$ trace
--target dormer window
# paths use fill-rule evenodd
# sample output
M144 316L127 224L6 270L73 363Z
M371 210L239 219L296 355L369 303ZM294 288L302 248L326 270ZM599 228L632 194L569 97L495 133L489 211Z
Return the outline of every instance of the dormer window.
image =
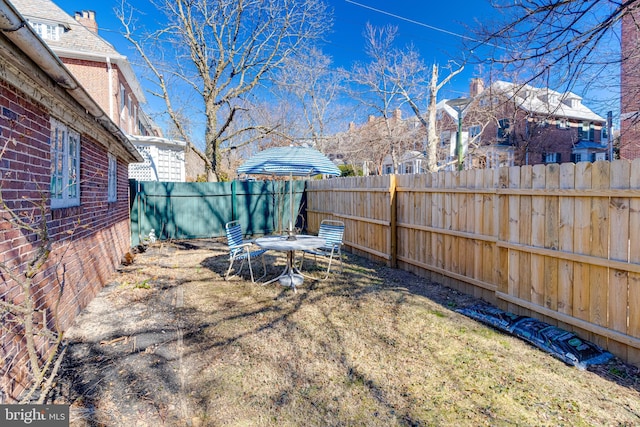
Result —
M29 21L29 23L36 33L44 40L52 40L56 41L60 39L60 35L65 32L65 27L62 25L53 23L37 22Z

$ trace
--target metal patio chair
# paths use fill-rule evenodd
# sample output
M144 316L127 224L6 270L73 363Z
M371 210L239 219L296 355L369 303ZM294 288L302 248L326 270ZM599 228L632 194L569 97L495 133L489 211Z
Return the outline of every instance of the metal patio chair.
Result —
M266 274L266 266L264 258L264 253L268 251L265 249L251 249L254 245L253 241L249 241L243 240L243 235L240 223L237 220L226 223L225 227L227 239L227 243L229 247L229 267L225 275L225 280L228 280L231 271L234 263L237 259L241 261L241 265L236 271L234 275L239 275L244 265L245 260L248 262L252 284L255 283L251 261L254 258L261 257L264 274L257 279L263 278Z
M300 264L301 270L304 260L305 253L306 254L314 255L314 259L319 256L328 258L328 264L324 277L320 280L326 280L329 276L334 258L338 259L340 263L340 273L343 273L342 256L341 249L343 242L343 238L345 226L342 221L332 220L323 220L319 228L318 237L325 238L326 244L320 248L309 250L304 250L301 259Z

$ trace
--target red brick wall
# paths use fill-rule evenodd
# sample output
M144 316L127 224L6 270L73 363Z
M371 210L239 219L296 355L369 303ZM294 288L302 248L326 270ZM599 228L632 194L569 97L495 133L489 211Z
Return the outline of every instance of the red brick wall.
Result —
M107 63L92 61L66 58L62 58L64 63L87 91L101 107L108 116L111 113L109 103L110 98L109 91L109 85L111 84L112 95L111 93L113 115L109 117L128 134L138 134L137 125L133 119L133 111L128 110L128 105L125 98L125 115L121 114L120 84L124 84L126 93L131 95L132 103L132 110L138 105L136 98L122 75L119 68L116 64L112 64L112 70L111 81L109 78Z
M81 135L81 206L50 211L48 195L50 175L49 130L49 114L22 94L0 80L0 150L6 146L0 162L0 190L8 208L26 220L41 217L42 213L37 207L44 195L46 209L44 213L52 246L51 256L46 264L33 279L32 290L36 307L46 313L47 324L52 329L57 321L63 331L70 326L77 315L110 279L112 274L130 245L128 183L127 164L118 160L118 200L113 203L107 203L108 157L102 146L86 134ZM0 336L0 388L0 402L11 402L21 390L21 383L28 380L23 332L23 328L2 310L2 325ZM0 261L19 277L25 272L27 264L42 245L41 237L34 231L18 228L9 221L8 210L1 209L0 214ZM0 271L0 300L17 304L25 299L22 290L6 271Z
M640 5L631 6L630 13L623 17L622 24L621 47L622 51L621 72L621 120L620 143L620 158L631 160L640 157L640 35L637 28L637 23L640 18Z

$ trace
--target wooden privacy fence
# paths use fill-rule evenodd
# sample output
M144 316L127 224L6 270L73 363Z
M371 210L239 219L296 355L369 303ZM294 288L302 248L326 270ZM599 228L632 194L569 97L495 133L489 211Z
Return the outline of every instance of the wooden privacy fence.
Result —
M607 162L555 164L415 175L394 175L309 181L307 185L307 220L309 230L317 230L320 220L327 218L345 221L345 244L354 252L416 273L494 303L511 312L535 317L576 333L634 364L640 364L640 160Z

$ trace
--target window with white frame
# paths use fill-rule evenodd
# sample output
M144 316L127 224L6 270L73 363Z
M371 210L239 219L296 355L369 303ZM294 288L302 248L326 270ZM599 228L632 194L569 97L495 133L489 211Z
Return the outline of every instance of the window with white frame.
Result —
M547 163L560 163L560 153L556 152L554 153L545 153L544 156L544 162Z
M510 122L509 118L503 118L498 121L497 137L500 143L506 144L510 143Z
M579 136L578 134L580 140L590 141L594 141L595 129L594 123L592 122L587 121L583 121L581 125L578 130L579 134Z
M113 202L117 201L117 159L113 154L109 153L108 156L108 202Z
M51 122L51 139L50 143L51 163L51 181L50 185L51 197L51 208L54 209L80 205L80 137L78 133L70 129L65 125L52 117Z
M599 152L601 153L595 153L595 161L603 161L607 160L607 154L603 152Z
M28 21L30 25L39 36L44 40L54 40L56 41L60 39L60 35L64 32L64 27L58 24Z
M482 128L480 125L473 125L475 126L470 126L468 129L469 134L469 138L474 138L481 134Z
M443 147L447 146L450 141L451 137L451 132L449 131L444 131L440 133L440 145Z
M120 109L121 117L124 117L125 108L126 104L126 91L124 85L120 84Z

